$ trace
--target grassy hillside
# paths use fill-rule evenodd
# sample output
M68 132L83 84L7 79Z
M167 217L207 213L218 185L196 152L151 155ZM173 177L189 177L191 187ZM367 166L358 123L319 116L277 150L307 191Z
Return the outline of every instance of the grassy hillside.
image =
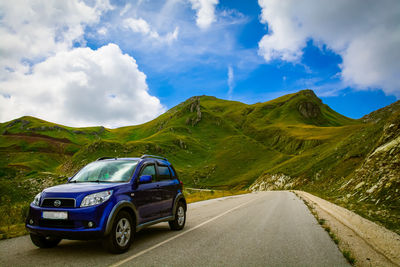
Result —
M185 184L190 187L237 190L247 188L255 182L266 181L272 185L276 182L270 179L271 175L284 175L283 188L302 188L339 201L342 205L359 200L350 198L347 202L342 201L342 197L347 195L348 189L341 188L345 182L355 183L357 179L356 171L360 172L365 160L379 145L384 145L396 137L390 136L384 137L387 123L398 125L394 115L400 109L396 106L370 114L370 116L360 120L353 120L339 114L328 107L310 90L304 90L297 93L283 96L271 101L249 105L238 102L218 99L210 96L201 96L193 97L178 105L157 118L145 124L114 129L107 129L103 127L75 128L55 124L31 117L24 117L0 124L0 195L5 196L0 204L0 208L9 203L16 206L28 203L34 195L45 187L62 182L84 165L102 156L139 156L143 154L156 154L166 156L175 166ZM400 202L397 196L375 204L380 208L384 203L386 211ZM398 184L398 179L391 182L390 188L381 194L381 198L387 198ZM396 219L391 215L390 219L395 223ZM373 176L379 175L378 169ZM388 204L391 200L395 204ZM379 178L367 178L373 180Z

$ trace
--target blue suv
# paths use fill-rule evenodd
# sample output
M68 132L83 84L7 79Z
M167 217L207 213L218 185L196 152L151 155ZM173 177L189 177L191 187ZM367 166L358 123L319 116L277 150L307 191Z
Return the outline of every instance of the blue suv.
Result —
M182 192L183 186L177 175L176 171L166 158L150 155L144 155L139 158L101 158L87 165L72 177L68 179L68 183L48 188L44 190L36 196L30 206L29 214L26 221L26 227L34 244L41 248L48 248L56 246L63 239L71 239L84 240L101 238L106 248L113 253L122 253L128 250L133 239L134 234L145 227L161 222L168 221L171 230L181 230L185 226L187 205Z

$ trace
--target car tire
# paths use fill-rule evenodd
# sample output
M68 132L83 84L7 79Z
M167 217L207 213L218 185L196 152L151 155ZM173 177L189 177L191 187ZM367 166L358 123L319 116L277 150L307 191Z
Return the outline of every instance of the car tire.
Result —
M174 220L168 222L171 230L179 230L183 229L186 221L186 211L183 202L180 201L177 206L176 209L175 216Z
M135 226L133 225L133 221L131 215L125 211L119 212L114 221L110 234L104 238L103 243L104 247L110 252L114 254L120 254L125 252L129 249L132 242L135 231Z
M60 243L61 239L60 238L52 237L47 237L34 234L30 234L30 238L31 238L33 244L40 248L51 248L56 246Z

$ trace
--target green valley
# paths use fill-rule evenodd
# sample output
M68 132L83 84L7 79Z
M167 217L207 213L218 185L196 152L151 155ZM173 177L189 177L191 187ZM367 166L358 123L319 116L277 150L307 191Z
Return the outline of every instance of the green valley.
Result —
M25 208L37 193L46 187L64 182L84 165L103 156L132 157L148 154L163 155L173 163L186 187L234 190L252 189L257 190L302 189L346 207L400 234L400 101L357 120L350 119L336 112L326 105L310 90L304 90L297 93L286 95L271 101L249 105L238 102L218 99L210 96L195 96L176 106L152 121L140 125L111 129L102 127L76 128L59 125L31 117L23 117L0 124L0 209L5 214L0 220L0 229L6 237L11 227L22 226Z

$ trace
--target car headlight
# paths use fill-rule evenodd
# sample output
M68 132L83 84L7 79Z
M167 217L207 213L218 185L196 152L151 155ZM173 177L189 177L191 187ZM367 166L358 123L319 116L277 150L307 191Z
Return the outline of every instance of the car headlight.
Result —
M86 207L91 206L98 205L105 202L106 201L110 198L113 192L112 190L108 190L106 191L100 192L88 195L82 200L80 207Z
M32 203L37 206L41 205L40 204L40 202L41 194L43 193L38 193L35 197Z

